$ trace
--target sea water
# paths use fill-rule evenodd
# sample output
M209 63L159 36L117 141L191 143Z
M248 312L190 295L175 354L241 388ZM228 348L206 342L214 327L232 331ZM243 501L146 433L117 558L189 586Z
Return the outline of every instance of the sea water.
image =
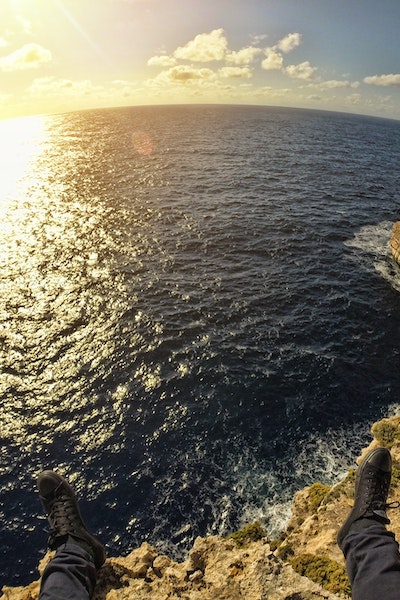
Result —
M36 566L46 546L47 526L35 489L35 478L42 469L54 468L69 478L81 499L82 513L111 555L125 553L145 540L176 558L183 557L196 535L226 534L258 518L272 537L278 533L288 517L294 491L316 480L331 484L341 477L370 439L371 422L396 410L400 397L399 340L400 314L400 270L391 259L388 246L393 222L400 218L400 122L351 115L264 107L210 106L170 106L110 109L0 122L1 165L0 192L0 335L1 339L0 584L23 584L36 577Z

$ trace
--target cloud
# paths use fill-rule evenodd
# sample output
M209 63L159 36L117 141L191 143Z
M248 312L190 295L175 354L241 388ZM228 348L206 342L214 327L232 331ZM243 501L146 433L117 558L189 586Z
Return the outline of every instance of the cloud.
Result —
M0 70L11 72L11 71L31 69L35 69L46 63L50 62L52 60L52 56L51 52L38 44L34 43L29 43L16 50L12 53L6 56L0 58Z
M348 80L328 80L318 84L319 89L357 89L360 85L358 81L352 82Z
M108 86L104 88L103 97L107 92L110 97L114 99L119 98L123 100L136 97L137 95L141 93L142 89L138 83L130 80L112 80L105 85ZM99 92L96 91L97 96Z
M35 35L32 29L32 25L30 21L21 15L16 15L16 19L19 23L21 26L24 33L25 34L31 36Z
M228 52L225 57L226 61L233 64L238 65L247 65L253 61L261 53L261 49L253 46L249 46L241 49L242 50Z
M383 75L377 75L365 77L363 81L367 84L386 87L391 86L400 86L400 74L385 74Z
M254 44L262 43L261 42L268 37L268 35L266 34L255 34L251 36L251 39Z
M0 48L4 48L10 45L8 41L2 36L0 36Z
M206 68L195 68L191 66L183 65L177 65L163 72L155 78L155 81L166 81L173 82L184 83L195 80L201 80L213 78L215 77L215 73L211 70Z
M249 45L238 50L231 50L224 29L215 29L211 32L198 34L185 45L177 48L168 55L163 52L149 59L147 65L160 67L160 73L144 82L144 94L147 90L155 96L182 101L203 98L259 99L264 94L277 100L291 94L294 90L280 89L272 92L270 88L261 88L253 79L255 62L260 62L263 70L276 70L287 76L307 83L304 87L313 87L317 89L325 89L344 87L351 89L357 88L358 82L332 80L327 82L323 88L321 80L315 76L317 69L308 61L286 66L286 55L296 49L302 43L302 35L298 33L290 33L283 37L275 44L263 49L255 45ZM218 65L199 64L216 62Z
M281 54L277 52L272 48L267 48L265 51L266 58L262 61L261 65L263 69L268 70L281 69L283 66L283 58Z
M283 38L274 45L265 49L265 58L262 62L262 68L266 70L283 69L283 58L282 53L286 54L288 53L300 45L303 36L299 33L290 33Z
M355 105L359 104L361 102L362 98L361 94L357 93L356 93L349 95L347 98L347 100L350 104Z
M300 45L302 40L302 35L299 33L290 33L283 38L277 43L276 48L282 52L287 53L291 51Z
M185 46L177 48L174 53L174 57L179 59L190 60L198 62L204 62L219 61L224 60L228 44L223 29L216 29L208 33L198 34L194 39L188 42Z
M154 66L167 67L174 66L176 63L176 59L173 57L166 55L157 55L150 58L147 63L148 66Z
M50 96L62 96L63 98L66 96L83 96L104 90L101 86L94 86L90 80L85 80L75 81L67 79L51 77L43 77L41 78L36 78L28 88L27 91L29 95L35 96L41 98Z
M290 65L285 68L285 73L293 78L305 80L309 80L313 79L316 68L311 65L309 61L304 62L297 65Z
M221 68L218 72L222 78L249 78L252 76L252 72L249 67L228 66Z

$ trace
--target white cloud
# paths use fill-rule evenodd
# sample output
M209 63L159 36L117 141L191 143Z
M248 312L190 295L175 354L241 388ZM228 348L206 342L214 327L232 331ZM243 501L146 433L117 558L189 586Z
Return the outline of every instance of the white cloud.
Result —
M158 55L150 58L147 63L148 66L154 66L167 67L174 66L176 63L176 59L173 57L166 55Z
M42 98L50 95L53 96L83 96L104 90L101 86L94 86L90 80L85 80L75 81L67 79L51 77L34 78L34 80L27 90L30 95Z
M252 75L252 70L248 67L228 66L220 69L218 72L223 78L250 78Z
M228 52L225 57L226 61L233 64L238 65L247 65L253 61L261 53L261 49L253 46L249 46L241 49L242 50Z
M355 105L359 104L361 102L362 98L361 94L357 93L355 93L348 96L347 95L347 100L350 104Z
M51 52L38 44L34 43L29 43L16 50L10 54L0 58L0 70L7 71L11 71L31 69L35 69L46 63L50 62L52 60L52 56Z
M21 15L16 15L16 19L20 24L22 28L24 34L31 36L35 35L32 29L32 25L30 21Z
M2 36L0 36L0 48L4 48L10 45L8 41Z
M138 84L130 80L126 80L118 79L117 80L113 80L109 82L110 85L117 90L120 89L127 90L125 89L133 90L137 89L138 85Z
M311 65L309 61L304 62L297 65L290 65L285 68L285 73L291 77L304 80L309 80L313 79L314 74L317 69Z
M360 85L358 81L352 82L348 80L328 80L318 84L319 89L357 89Z
M263 60L261 65L263 69L268 70L281 69L283 65L283 59L282 55L272 48L267 48L265 51L266 58Z
M392 86L400 86L400 74L387 74L383 75L376 75L363 78L364 83L377 86L385 86L383 87Z
M259 89L259 92L267 96L272 99L279 99L277 100L284 98L290 94L290 90L285 88L274 88L267 86L263 86L263 87Z
M303 36L299 33L290 33L283 38L277 43L276 48L282 52L287 53L291 51L300 45Z
M188 42L185 46L177 48L174 53L175 58L200 62L220 61L224 59L227 51L228 44L223 29L217 29L207 33L199 34L192 40Z
M177 65L159 74L153 81L165 81L183 83L189 82L195 80L201 80L213 78L215 77L215 72L207 68L195 68L191 66L185 65Z
M262 42L262 41L268 37L268 35L266 34L260 34L258 35L256 34L251 36L251 41L252 39L253 44L257 44Z
M301 44L302 37L300 33L290 33L280 40L276 45L265 48L265 58L262 62L262 68L266 70L283 69L283 58L282 53L288 53Z

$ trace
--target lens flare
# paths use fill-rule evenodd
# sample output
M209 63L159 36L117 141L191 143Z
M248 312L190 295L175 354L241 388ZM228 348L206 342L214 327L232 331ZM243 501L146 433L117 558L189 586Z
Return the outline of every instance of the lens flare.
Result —
M140 155L145 156L150 156L153 152L153 146L151 138L146 132L140 130L132 132L132 143L135 149Z

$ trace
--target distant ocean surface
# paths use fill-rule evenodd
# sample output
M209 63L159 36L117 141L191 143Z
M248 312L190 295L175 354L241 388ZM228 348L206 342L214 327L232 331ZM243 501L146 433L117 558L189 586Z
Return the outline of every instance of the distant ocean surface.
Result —
M393 264L388 247L393 222L400 219L400 122L350 115L278 108L222 106L172 106L111 109L0 122L0 335L1 341L0 584L21 585L37 577L37 565L47 544L47 525L35 489L35 477L44 468L60 469L78 490L85 519L113 555L125 553L145 540L177 558L183 557L196 535L228 533L257 518L275 536L288 518L293 492L317 480L331 484L341 477L370 439L370 423L399 409L400 391L400 269Z

